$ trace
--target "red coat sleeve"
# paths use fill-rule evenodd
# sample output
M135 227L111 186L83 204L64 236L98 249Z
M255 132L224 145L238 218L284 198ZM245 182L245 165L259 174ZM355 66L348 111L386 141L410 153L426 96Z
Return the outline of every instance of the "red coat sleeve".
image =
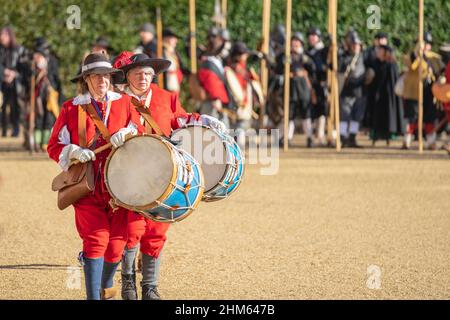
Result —
M192 118L193 119L197 120L201 116L197 113L187 113L181 105L178 95L178 94L173 93L175 94L171 94L171 108L173 113L173 117L171 120L171 127L174 131L180 127L180 123L177 119L183 118L185 123L186 123L190 122Z
M63 127L68 125L68 108L66 104L64 104L58 117L53 127L52 131L47 148L47 152L50 158L57 162L59 161L59 156L61 152L65 145L59 142L59 134Z
M223 104L228 104L229 100L227 92L224 83L220 79L213 71L204 68L199 70L198 74L198 78L200 83L205 90L209 97L213 100L219 99Z

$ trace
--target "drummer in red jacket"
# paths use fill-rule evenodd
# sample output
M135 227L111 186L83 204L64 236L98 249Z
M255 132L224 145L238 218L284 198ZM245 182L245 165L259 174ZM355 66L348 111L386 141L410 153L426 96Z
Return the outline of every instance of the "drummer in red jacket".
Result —
M225 124L214 118L206 115L189 114L182 108L177 94L162 89L152 82L153 78L158 74L168 69L170 65L170 61L164 59L150 58L144 54L134 54L130 52L122 52L114 61L114 67L123 70L124 77L120 76L114 79L114 84L125 84L123 93L133 98L132 103L137 101L150 111L151 115L165 136L170 137L172 130L177 129L186 124L203 124L221 130L226 130ZM122 300L137 300L135 269L135 260L139 242L142 255L142 300L156 300L161 299L157 290L159 268L161 257L161 251L164 245L169 224L151 221L136 213L129 211L128 240L122 262ZM150 127L146 124L147 133L156 133ZM141 124L146 121L141 117Z
M65 102L53 128L47 149L49 156L59 164L63 170L68 170L70 161L78 160L82 163L93 161L94 174L96 183L93 192L74 203L76 227L83 242L83 250L79 258L84 268L87 299L107 299L115 297L115 290L113 286L113 278L127 241L127 233L128 211L124 209L113 211L109 204L110 198L104 183L103 168L111 148L96 155L92 150L106 144L105 137L97 134L97 129L92 119L82 107L91 104L105 125L110 135L110 141L115 148L119 147L124 143L126 134L135 135L144 130L139 121L139 116L131 105L131 97L110 91L111 74L123 73L119 69L114 69L106 57L102 54L94 53L87 56L84 60L80 74L71 81L79 83L81 94ZM84 132L80 130L78 122L79 116L86 117Z

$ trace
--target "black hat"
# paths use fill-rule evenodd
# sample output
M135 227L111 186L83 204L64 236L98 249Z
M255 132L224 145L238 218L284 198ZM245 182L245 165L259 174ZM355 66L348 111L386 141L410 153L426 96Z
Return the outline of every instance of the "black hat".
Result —
M241 55L247 53L251 52L250 51L244 42L240 41L238 41L234 43L230 51L230 56L234 56L233 57Z
M393 52L394 50L391 46L387 45L379 45L378 47L388 52Z
M49 53L48 47L42 46L40 47L35 47L34 52L37 53L38 53L45 57L48 57Z
M147 66L153 68L156 75L167 70L171 66L171 61L166 59L156 58L150 58L147 54L141 53L135 54L129 57L125 54L121 53L114 61L114 66L120 70L124 72L121 76L120 74L114 76L114 82L117 84L128 83L125 76L127 72L136 67L140 67Z
M153 34L155 34L156 33L154 25L151 23L145 23L141 26L140 31L143 32L149 32Z
M221 29L220 30L220 35L225 41L229 41L230 39L230 37L229 30L225 28Z
M311 35L318 35L316 36L321 37L321 33L320 29L316 27L313 27L309 29L307 34L308 36Z
M358 33L355 31L349 31L346 37L351 44L362 44L362 42L360 38L359 37Z
M299 32L294 32L291 38L291 40L296 39L300 41L304 44L304 38L303 33Z
M215 37L220 36L220 32L221 33L219 28L215 27L211 27L208 31L207 37L208 36L209 37Z
M388 34L384 32L377 32L374 37L376 39L388 38Z
M112 48L109 44L109 40L104 37L101 36L97 38L93 44L92 42L92 47L95 46L97 46L108 50L112 50Z
M77 76L70 80L72 82L76 82L88 75L93 74L113 74L122 73L122 71L118 69L113 68L110 62L107 57L103 54L99 53L90 53L84 60L81 67L81 73L77 75Z
M50 45L45 38L46 37L37 37L34 42L34 47L37 51L37 48L44 49L50 49Z
M165 28L162 33L163 37L171 37L180 38L173 30L169 28Z

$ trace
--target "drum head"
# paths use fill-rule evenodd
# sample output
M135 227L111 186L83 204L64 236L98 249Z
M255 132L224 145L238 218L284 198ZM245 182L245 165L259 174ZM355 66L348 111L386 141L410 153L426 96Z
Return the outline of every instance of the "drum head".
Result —
M127 140L124 145L117 149L110 157L106 172L106 177L107 183L111 196L115 198L128 206L137 207L147 206L161 197L169 185L173 175L174 169L174 165L171 152L168 146L158 138L153 136L140 136Z
M205 192L206 192L214 188L223 178L226 170L227 162L227 156L223 141L221 137L214 130L200 126L188 126L187 128L183 128L175 131L171 137L171 140L178 142L177 147L187 152L192 155L194 159L198 161L202 169L205 181Z

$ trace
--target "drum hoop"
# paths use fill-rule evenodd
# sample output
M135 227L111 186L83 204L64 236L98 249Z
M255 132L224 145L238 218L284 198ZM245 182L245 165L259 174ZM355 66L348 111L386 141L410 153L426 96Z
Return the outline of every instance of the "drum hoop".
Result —
M185 129L191 127L202 127L208 129L209 129L215 132L215 130L209 126L201 124L202 125L191 124L187 124L182 127L176 130L171 134L173 134L176 132L182 130L180 129ZM205 194L210 192L216 188L217 188L220 182L224 181L225 177L226 177L227 171L230 165L228 162L225 167L224 173L216 185L211 188L212 189L206 190L204 192ZM225 151L227 150L226 143L225 141L221 141L225 149ZM221 138L219 134L216 134L220 137L218 138Z
M170 182L168 186L161 196L157 199L149 204L142 206L136 206L128 205L117 199L115 195L112 192L109 186L107 176L107 172L111 158L118 148L114 148L109 155L105 164L104 172L104 176L105 184L107 188L108 192L114 201L117 205L133 211L145 210L152 209L158 206L157 202L162 200L166 198L172 191L174 187L173 186L176 182L178 174L178 168L173 162L173 174ZM164 145L169 151L172 155L172 151L167 144L168 142L164 141L159 135L151 134L141 134L143 135L138 135L125 138L125 142L132 139L144 136L151 136L156 138L162 141Z
M233 164L227 163L225 172L223 177L219 180L218 184L206 192L205 190L204 201L210 202L208 201L215 201L220 199L211 199L215 197L214 195L209 195L206 193L210 193L215 191L221 187L220 183L222 183L225 179L228 168ZM233 139L233 143L238 147L241 152L242 168L242 172L240 178L239 178L235 187L233 191L229 194L227 193L226 197L229 197L240 185L244 177L245 169L245 157L244 155L235 141Z
M224 181L223 179L219 181L219 183L210 190L209 191L204 193L203 200L207 202L211 202L216 201L222 199L219 197L214 196L216 195L209 195L206 193L212 192L217 190L214 189L219 189L219 187L221 187L220 183ZM241 176L236 183L237 183L235 187L231 193L226 192L226 196L220 197L224 198L227 198L231 196L234 192L234 191L238 189L244 178L245 167L245 163L243 163L242 168L242 172ZM227 169L229 165L230 167L231 165L232 164L227 164Z
M153 221L158 222L172 224L183 220L192 214L197 208L204 195L204 176L200 166L198 171L199 173L200 186L198 187L199 191L199 193L196 200L192 205L193 209L188 213L181 217L173 220L166 220L158 219L154 218L151 214L144 212L145 218L147 218ZM137 211L139 212L137 213L143 213L141 212Z

